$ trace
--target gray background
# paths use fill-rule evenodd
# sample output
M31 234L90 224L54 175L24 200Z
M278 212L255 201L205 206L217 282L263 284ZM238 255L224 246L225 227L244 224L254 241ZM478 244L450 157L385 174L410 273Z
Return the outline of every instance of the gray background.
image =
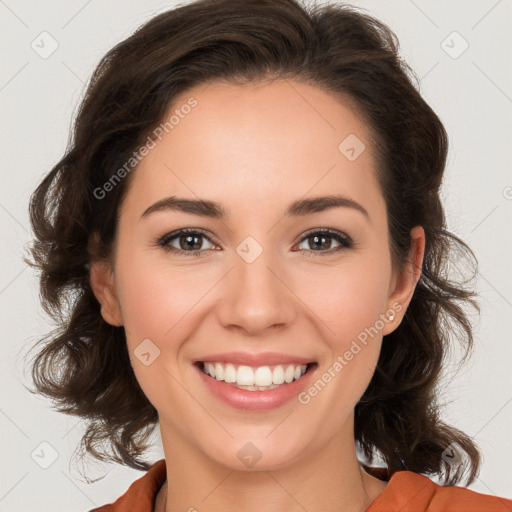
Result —
M37 182L63 156L72 119L87 80L103 54L151 16L177 4L173 2L130 0L46 2L0 0L0 31L3 64L0 71L1 160L0 221L2 228L0 291L1 336L2 356L0 360L0 512L85 511L117 499L143 473L118 466L91 464L86 467L90 478L108 475L94 484L85 483L69 459L84 429L79 420L53 412L48 401L29 394L20 384L30 382L22 361L28 347L51 327L39 304L36 276L21 260L30 237L27 209L28 199ZM510 165L512 89L511 70L511 1L366 0L353 2L388 24L400 38L403 55L420 77L422 94L442 119L449 134L451 146L443 196L445 201L449 228L471 245L480 261L478 289L481 294L482 314L475 331L477 345L471 362L461 372L450 371L442 388L447 405L443 417L476 438L485 455L479 480L470 487L481 492L511 497L511 471L512 445L509 434L512 421L511 355L512 277L511 271L512 179ZM163 457L158 434L151 460ZM49 56L40 54L51 49L54 39L59 47Z

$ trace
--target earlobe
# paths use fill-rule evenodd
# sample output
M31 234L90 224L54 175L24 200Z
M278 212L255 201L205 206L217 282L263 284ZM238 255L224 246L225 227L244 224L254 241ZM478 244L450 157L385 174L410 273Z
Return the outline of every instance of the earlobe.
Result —
M394 311L393 319L389 321L383 331L383 335L388 334L397 328L401 322L405 314L413 295L417 284L421 276L421 271L423 262L425 247L425 233L423 227L417 226L411 230L411 248L409 258L406 267L400 276L396 280L394 287L388 299L388 303L389 309Z
M116 326L122 326L123 322L115 285L114 275L110 265L106 261L98 260L90 264L90 281L91 287L95 296L101 305L101 314L104 320L111 325Z

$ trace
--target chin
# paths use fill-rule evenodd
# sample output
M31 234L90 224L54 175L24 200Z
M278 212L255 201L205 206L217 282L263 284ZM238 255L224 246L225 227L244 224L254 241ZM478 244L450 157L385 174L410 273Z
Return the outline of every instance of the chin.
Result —
M271 431L275 427L262 429L259 433L255 433L252 426L246 436L239 432L235 437L215 447L211 444L203 447L203 452L216 463L236 471L273 471L283 469L295 463L306 450L303 435L295 429L292 433L283 429L279 434ZM293 439L297 434L302 439Z

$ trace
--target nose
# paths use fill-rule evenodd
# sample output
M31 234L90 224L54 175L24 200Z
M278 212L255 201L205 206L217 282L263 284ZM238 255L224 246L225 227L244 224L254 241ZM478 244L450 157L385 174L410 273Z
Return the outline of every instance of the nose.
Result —
M265 250L253 263L246 262L242 257L235 259L234 268L228 273L222 292L223 296L218 304L217 311L218 319L224 328L241 330L251 336L260 335L267 331L292 325L296 315L297 300L287 281L286 271L268 256Z

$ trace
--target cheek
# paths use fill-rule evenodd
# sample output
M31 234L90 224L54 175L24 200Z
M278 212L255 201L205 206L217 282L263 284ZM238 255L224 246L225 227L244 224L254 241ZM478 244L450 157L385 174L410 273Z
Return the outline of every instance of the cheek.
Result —
M319 352L322 356L317 377L299 398L299 402L311 408L310 414L323 419L323 429L330 435L334 435L340 425L344 424L368 386L376 368L382 343L382 330L385 324L381 317L385 310L387 282L380 273L376 272L373 279L369 279L370 269L366 266L364 270L351 269L351 272L341 273L323 281L331 292L323 295L318 293L310 297L311 309L319 313L323 324L329 327L323 329L324 344L319 346ZM323 283L317 279L317 284Z
M387 306L390 266L385 258L371 258L347 260L345 264L328 271L304 272L296 283L302 283L300 292L305 302L318 318L315 324L321 328L325 344L321 349L326 356L322 361L322 371L317 389L322 389L324 383L329 390L323 394L327 403L331 404L333 413L338 421L342 421L346 412L352 409L364 392L374 372L379 356L382 339L382 330L386 324L382 316L387 311ZM313 395L318 391L312 389Z
M175 404L185 404L187 395L174 377L181 381L179 359L184 346L197 326L197 317L205 303L205 296L215 283L215 278L204 273L181 269L164 262L156 262L148 254L130 255L128 251L119 252L120 256L117 261L116 276L118 280L118 289L130 360L138 382L149 400L158 411L166 410L168 397L172 397ZM143 353L150 353L144 361Z
M380 315L386 311L387 305L390 267L384 258L380 261L375 258L359 258L353 257L342 264L328 269L320 267L304 269L301 273L296 276L295 287L297 294L314 313L326 328L326 332L333 345L339 345L340 350L352 339L356 338L358 334L372 327L377 323L377 329L382 330Z
M206 266L187 267L169 263L165 258L157 258L149 253L132 254L128 251L119 250L116 275L118 282L118 290L128 345L132 352L144 339L150 339L159 347L163 355L173 353L175 358L180 346L181 340L185 340L195 324L195 320L208 300L208 293L218 279L217 274ZM173 364L170 357L169 362Z

